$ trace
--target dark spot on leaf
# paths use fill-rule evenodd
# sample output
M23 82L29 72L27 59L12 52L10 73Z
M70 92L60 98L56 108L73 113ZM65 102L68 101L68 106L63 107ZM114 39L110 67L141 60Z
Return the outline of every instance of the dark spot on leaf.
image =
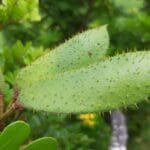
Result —
M92 52L89 51L88 53L89 57L92 57Z

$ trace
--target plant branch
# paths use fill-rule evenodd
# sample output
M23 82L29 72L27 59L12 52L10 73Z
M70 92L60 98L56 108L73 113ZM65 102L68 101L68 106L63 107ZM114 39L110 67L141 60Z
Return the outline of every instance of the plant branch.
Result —
M4 108L3 95L4 94L0 93L0 119L3 114L4 110ZM4 127L4 122L0 120L0 129L1 131Z
M0 118L2 116L4 109L3 96L4 95L0 93Z
M12 104L16 102L19 94L17 89L14 87L13 91L13 95L12 99L8 105L7 108L8 110L12 105Z
M17 99L18 97L18 91L15 87L14 90L14 91L12 99L8 105L6 111L2 114L0 116L0 121L2 121L6 119L10 116L17 110L22 111L23 109L22 105L21 105Z
M112 134L111 143L109 149L110 150L127 150L127 142L128 136L127 131L126 120L124 114L120 111L115 111L113 112L112 112L111 116L111 120Z

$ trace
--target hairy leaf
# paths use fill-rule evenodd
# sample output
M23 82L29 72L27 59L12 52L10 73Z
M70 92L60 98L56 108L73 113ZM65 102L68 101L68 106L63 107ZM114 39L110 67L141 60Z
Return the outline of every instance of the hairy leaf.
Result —
M64 73L63 72L59 74L52 78L50 76L46 78L42 78L38 81L33 83L28 87L22 82L18 81L18 85L20 92L19 99L24 106L32 109L50 112L66 113L77 112L75 113L82 112L99 111L108 110L119 107L123 106L127 106L131 104L134 104L150 96L150 51L144 52L136 52L120 55L113 57L101 62L96 63L87 67L81 68L77 70L68 71Z
M106 25L95 29L89 30L77 35L63 44L53 50L44 56L40 58L36 61L30 66L26 68L18 75L17 79L19 84L25 87L31 85L31 84L47 78L52 78L57 74L65 72L70 70L74 70L78 69L82 67L85 67L93 63L101 60L105 57L109 44L109 37L106 29Z

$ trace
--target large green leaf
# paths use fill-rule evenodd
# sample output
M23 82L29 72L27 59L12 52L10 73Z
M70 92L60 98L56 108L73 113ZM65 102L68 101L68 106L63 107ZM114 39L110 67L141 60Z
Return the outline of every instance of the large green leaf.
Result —
M26 140L29 135L30 131L29 125L26 123L22 121L17 121L7 126L4 130L0 135L0 150L18 150L21 144Z
M21 71L17 78L18 85L20 85L25 88L30 85L45 79L48 78L52 78L57 74L65 72L71 70L75 70L84 67L101 60L105 57L109 44L109 38L108 33L106 29L106 25L95 29L89 30L77 35L63 44L53 50L33 63L31 66L29 66Z
M96 63L87 67L81 68L77 70L68 71L64 73L63 72L51 78L51 76L43 78L36 82L32 82L31 86L24 86L26 85L21 79L21 83L18 79L18 86L20 90L19 101L26 107L36 110L40 110L50 112L66 113L77 112L75 113L82 112L108 110L122 106L127 106L130 104L134 104L144 99L148 98L150 95L150 51L144 51L142 52L136 52L120 55L113 57L101 62ZM32 77L29 81L25 80L25 82L29 82L33 79ZM42 72L42 68L38 71ZM31 75L33 70L30 70ZM23 79L23 73L22 76ZM36 79L36 73L35 76Z
M26 146L24 150L57 150L57 143L55 139L50 137L44 137L42 138L41 138L37 140L34 141L27 146Z

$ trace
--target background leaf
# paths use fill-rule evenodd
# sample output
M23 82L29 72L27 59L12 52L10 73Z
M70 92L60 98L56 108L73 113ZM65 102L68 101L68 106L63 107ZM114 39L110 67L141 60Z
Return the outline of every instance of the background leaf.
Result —
M39 21L41 19L38 8L38 0L34 0L30 1L31 0L2 0L2 3L0 5L0 23L6 24L19 22L20 20L24 21L28 20L26 21Z
M42 138L41 138L37 140L33 141L33 142L26 146L24 150L57 150L57 143L55 139L50 137L44 137Z
M0 150L19 150L20 148L26 150L35 150L35 149L39 150L43 150L44 147L44 150L57 150L57 143L55 139L50 137L44 137L36 140L25 146L21 146L27 139L29 136L30 132L30 128L28 124L22 121L17 121L8 125L0 134Z
M139 10L143 8L144 6L144 0L136 1L138 0L131 0L127 2L129 3L124 2L126 1L118 0L112 0L112 4L113 2L115 6L119 9L121 10L119 11L122 11L126 13L130 13L131 14L139 12Z
M18 150L21 144L26 140L30 133L30 129L28 124L22 121L17 121L13 123L8 125L0 135L0 149L3 150L9 150L13 149L14 150Z

